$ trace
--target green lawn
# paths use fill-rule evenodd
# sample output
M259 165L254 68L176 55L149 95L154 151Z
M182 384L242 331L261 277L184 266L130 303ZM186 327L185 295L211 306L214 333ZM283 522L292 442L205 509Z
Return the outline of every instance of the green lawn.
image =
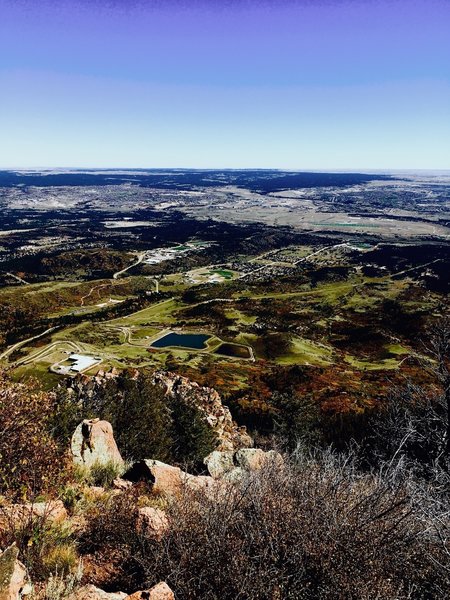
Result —
M348 364L357 369L362 370L393 370L398 367L399 361L395 358L389 358L378 361L373 360L369 360L359 359L351 355L347 354L345 356L345 360Z
M333 349L328 346L314 342L310 340L298 337L293 337L290 350L288 354L277 359L276 360L277 363L282 365L305 364L320 366L326 366L333 363Z
M215 270L213 270L208 272L212 275L215 274L219 275L225 279L227 280L231 280L233 277L233 272L228 270L219 269Z
M108 321L109 324L114 325L128 326L135 325L147 325L150 323L155 323L159 325L171 325L176 321L174 314L180 309L187 306L175 299L170 299L156 304L127 316Z

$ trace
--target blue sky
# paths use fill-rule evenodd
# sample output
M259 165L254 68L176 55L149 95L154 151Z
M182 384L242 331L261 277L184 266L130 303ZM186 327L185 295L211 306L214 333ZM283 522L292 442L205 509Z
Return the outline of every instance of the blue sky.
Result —
M48 1L0 0L0 167L159 167L333 169L450 169L450 2L434 0L287 1L193 2Z

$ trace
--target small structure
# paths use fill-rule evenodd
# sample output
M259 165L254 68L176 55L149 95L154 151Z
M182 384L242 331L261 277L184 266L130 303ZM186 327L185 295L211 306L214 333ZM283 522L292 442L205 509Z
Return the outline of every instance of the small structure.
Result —
M93 357L85 355L76 354L71 354L68 359L73 363L69 370L76 373L80 373L97 364L98 364L99 360Z
M69 375L73 376L86 371L96 365L99 365L102 361L101 357L71 353L66 359L54 364L49 370L61 375Z

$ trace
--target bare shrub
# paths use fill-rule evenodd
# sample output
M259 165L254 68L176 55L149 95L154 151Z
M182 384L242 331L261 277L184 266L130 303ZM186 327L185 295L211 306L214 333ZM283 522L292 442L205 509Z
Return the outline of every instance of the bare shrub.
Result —
M448 559L443 521L448 524L448 516L438 508L429 512L419 509L420 499L411 496L415 491L395 471L377 475L359 475L351 459L337 458L328 452L317 457L254 473L236 487L219 488L215 496L186 489L180 499L167 507L170 529L161 539L146 538L132 527L129 502L137 506L131 496L122 504L102 513L90 535L98 552L120 548L122 553L118 565L127 578L114 583L133 589L151 586L161 580L167 581L179 599L264 600L284 599L315 600L431 599L446 598L450 589Z
M114 589L126 589L131 593L137 589L136 583L142 581L142 573L138 562L135 557L141 554L140 541L136 526L137 521L140 490L138 486L118 495L112 495L106 496L88 508L84 516L87 523L80 539L80 550L86 558L85 563L85 568L88 579L90 572L94 573L89 581L99 586Z

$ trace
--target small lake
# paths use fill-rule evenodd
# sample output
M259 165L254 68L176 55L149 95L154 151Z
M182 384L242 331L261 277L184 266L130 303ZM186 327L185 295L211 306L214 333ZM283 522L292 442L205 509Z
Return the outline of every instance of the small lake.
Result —
M193 333L181 334L171 332L152 343L151 347L157 348L178 347L201 350L206 348L206 342L211 336L207 334L197 334Z

